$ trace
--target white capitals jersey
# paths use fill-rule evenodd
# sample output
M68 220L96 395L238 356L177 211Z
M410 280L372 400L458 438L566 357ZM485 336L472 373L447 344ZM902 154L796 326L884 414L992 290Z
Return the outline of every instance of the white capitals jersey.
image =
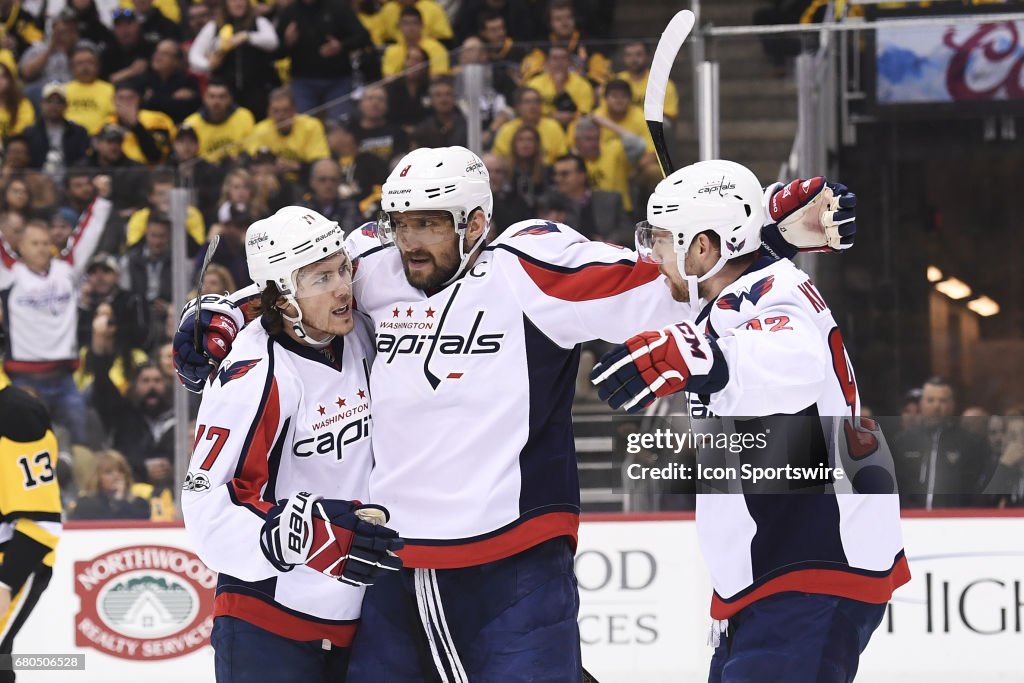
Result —
M98 197L83 213L63 252L52 260L46 273L36 273L18 260L9 246L0 241L0 303L3 309L3 319L8 331L10 348L4 366L8 372L36 373L75 369L79 358L77 334L79 280L101 236L111 209L111 201Z
M358 261L355 295L359 308L370 315L375 326L377 355L371 372L376 465L370 479L370 500L390 509L391 524L406 540L402 559L409 567L448 568L478 565L507 557L554 537L567 536L574 542L578 531L579 489L571 413L581 342L597 339L620 342L657 320L665 326L679 318L681 308L671 298L654 265L636 262L636 253L613 245L588 241L567 225L527 220L509 227L494 243L486 246L467 275L431 295L408 284L397 247L381 247L371 223L349 236L349 250Z
M715 586L710 614L717 619L726 619L754 601L775 593L793 590L836 595L872 603L885 603L896 588L910 579L902 544L898 495L843 493L863 470L865 477L884 469L892 473L891 458L883 439L877 441L852 425L871 429L875 424L861 418L856 379L832 313L806 274L788 261L762 257L702 310L696 326L717 341L728 367L729 383L718 394L688 396L695 431L704 431L701 417L803 415L822 427L811 453L844 468L847 479L835 482L835 494L701 494L697 500L698 537Z
M270 337L259 319L244 328L206 387L198 415L193 453L181 499L187 533L200 558L219 575L214 614L237 617L284 637L304 641L327 639L339 647L350 644L365 589L341 583L302 565L281 573L265 558L259 543L267 511L277 502L304 490L331 499L366 501L373 456L370 439L371 411L368 375L374 352L366 318L356 313L356 329L319 351L297 343L282 333Z

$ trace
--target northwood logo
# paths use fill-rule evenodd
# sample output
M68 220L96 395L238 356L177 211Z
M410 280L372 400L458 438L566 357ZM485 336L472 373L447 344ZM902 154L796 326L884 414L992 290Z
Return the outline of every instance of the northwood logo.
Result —
M175 547L148 545L125 547L110 551L91 560L74 563L75 592L80 597L80 609L75 619L76 645L90 647L113 656L133 660L160 660L185 655L208 644L213 622L212 616L216 573L208 569L194 553Z

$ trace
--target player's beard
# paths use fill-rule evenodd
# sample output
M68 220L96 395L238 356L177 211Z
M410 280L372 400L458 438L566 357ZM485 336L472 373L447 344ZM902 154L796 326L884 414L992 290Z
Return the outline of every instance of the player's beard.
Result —
M446 249L440 254L435 254L424 248L408 251L401 251L401 256L403 267L407 280L412 286L425 291L435 291L455 275L460 262L457 244ZM429 267L412 270L409 263L414 259L422 259L429 262Z
M685 303L689 301L689 289L685 281L681 283L676 282L666 276L666 285L670 290L671 295L675 301Z

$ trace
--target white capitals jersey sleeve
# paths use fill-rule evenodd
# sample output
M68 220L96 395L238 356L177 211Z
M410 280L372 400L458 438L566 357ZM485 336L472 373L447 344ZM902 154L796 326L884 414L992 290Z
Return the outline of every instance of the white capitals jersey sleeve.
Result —
M590 241L569 226L548 221L531 220L514 224L504 231L491 247L514 296L532 322L553 341L566 348L599 338L617 344L646 329L668 326L678 321L688 310L674 301L656 265L638 260L634 251L612 244Z
M231 352L212 376L204 392L198 416L193 452L181 499L186 530L197 554L210 568L246 581L257 581L276 576L279 572L267 561L260 547L260 536L267 512L273 505L262 498L270 476L269 463L271 450L277 441L287 415L281 407L293 402L299 387L294 386L295 380L281 373L275 377L273 357L269 350L270 340L257 321L243 330L236 339Z

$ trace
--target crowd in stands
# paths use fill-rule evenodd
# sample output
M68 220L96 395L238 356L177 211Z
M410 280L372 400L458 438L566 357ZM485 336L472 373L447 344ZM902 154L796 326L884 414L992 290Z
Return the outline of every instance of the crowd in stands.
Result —
M615 3L592 0L205 0L69 0L65 3L0 2L0 124L0 323L9 331L2 372L47 403L57 427L62 455L60 473L67 509L77 518L174 517L174 374L169 343L181 302L173 301L171 191L178 186L192 191L185 224L190 277L214 234L222 238L200 290L218 293L249 285L242 238L249 223L287 204L304 204L351 228L377 216L381 186L399 157L417 146L467 145L470 108L480 110L485 158L496 197L494 233L530 216L568 222L590 237L632 245L633 223L660 173L641 109L652 45L641 41L610 43ZM482 66L483 91L478 101L467 101L470 65ZM672 88L666 107L669 123L678 115L678 97Z
M955 392L950 382L940 377L934 377L905 395L897 419L881 419L891 448L903 506L913 508L968 507L1024 507L1024 406L1003 407L995 413L980 405L969 405L958 409Z
M9 331L2 372L46 402L56 422L61 448L60 478L71 517L174 519L174 372L169 341L178 317L171 290L173 226L169 216L171 190L182 186L192 192L185 225L190 277L215 234L222 242L198 291L221 294L249 284L242 239L249 223L287 204L304 204L350 228L377 216L381 185L400 156L418 146L467 145L471 108L481 112L484 156L495 197L494 233L531 216L568 223L587 236L631 246L633 226L660 172L641 109L653 44L639 40L610 41L615 3L598 0L320 0L69 0L63 3L0 2L0 141L0 323ZM993 418L986 445L1004 506L1024 503L1024 418ZM482 65L483 93L471 102L468 96L471 65ZM679 115L678 95L670 82L665 105L668 130Z

